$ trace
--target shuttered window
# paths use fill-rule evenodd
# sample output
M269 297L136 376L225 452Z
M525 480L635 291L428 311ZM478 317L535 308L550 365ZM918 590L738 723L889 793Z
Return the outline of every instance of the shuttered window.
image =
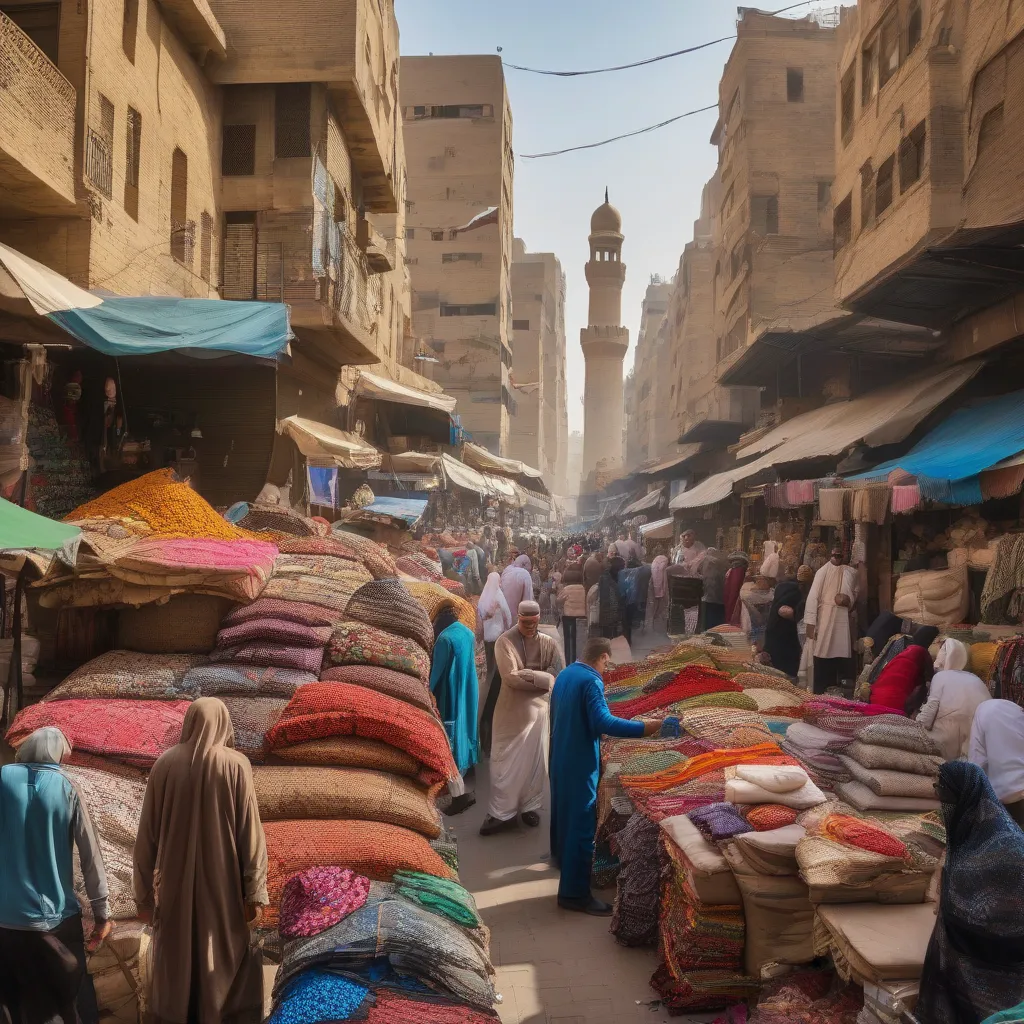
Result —
M251 300L255 298L256 252L256 213L231 213L226 215L223 251L222 291L224 299L235 300Z
M311 86L307 83L278 84L275 88L275 156L279 158L310 157L311 153L310 121L311 111Z

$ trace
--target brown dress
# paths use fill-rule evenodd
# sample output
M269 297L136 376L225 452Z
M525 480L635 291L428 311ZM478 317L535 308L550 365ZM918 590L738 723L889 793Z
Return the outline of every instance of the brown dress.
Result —
M233 749L233 732L226 706L214 697L195 700L186 715L180 743L159 758L149 778L134 855L134 892L139 908L153 913L152 985L147 1004L148 1024L184 1024L191 1019L204 1023L258 1024L262 1016L262 962L246 922L246 904L267 905L267 853L248 760Z

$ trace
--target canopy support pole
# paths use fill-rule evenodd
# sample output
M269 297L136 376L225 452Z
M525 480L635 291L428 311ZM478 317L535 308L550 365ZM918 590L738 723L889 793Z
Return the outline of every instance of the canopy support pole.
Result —
M13 647L9 665L4 697L1 722L5 727L9 722L9 710L19 711L23 705L22 644L22 608L24 593L27 563L19 572L16 583L14 601L12 629ZM10 709L12 688L16 697L16 708Z

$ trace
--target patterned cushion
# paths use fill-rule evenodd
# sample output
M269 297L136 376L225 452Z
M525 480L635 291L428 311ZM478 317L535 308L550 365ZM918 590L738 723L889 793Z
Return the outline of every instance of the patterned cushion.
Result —
M354 594L346 610L346 617L413 640L429 653L433 647L434 639L431 621L423 607L397 578L388 578L367 583Z
M225 696L220 698L228 709L234 731L234 748L256 762L262 762L265 754L265 734L277 722L289 702L282 698L235 696Z
M197 666L205 664L208 659L204 656L188 654L150 654L119 650L113 650L99 656L81 666L42 699L45 701L104 699L181 700L186 694L183 683L188 672Z
M318 673L323 664L323 647L287 646L270 642L253 642L216 648L210 655L211 662L236 662L256 665L295 669L307 672Z
M348 665L326 669L321 673L320 682L343 682L362 686L413 705L431 713L435 713L435 705L433 697L427 685L420 679L402 672L371 665Z
M275 748L268 760L300 765L337 766L372 769L410 777L418 776L421 770L419 762L409 754L381 741L354 736L331 736L324 738L301 742Z
M417 676L425 682L429 679L430 663L428 653L413 640L396 636L381 629L354 621L344 621L338 625L331 637L325 664L334 665L358 664L375 665Z
M281 541L278 546L281 554L327 556L361 562L361 558L356 545L347 543L343 536L330 538L316 537L293 537Z
M333 527L332 534L333 538L344 544L352 546L358 555L360 560L375 579L379 579L398 576L398 572L394 559L386 548L359 534L345 529L343 525Z
M269 618L251 620L221 629L217 637L217 646L222 647L251 642L271 643L292 646L323 647L329 639L332 630L330 626L313 627L288 620Z
M300 623L311 627L332 626L340 617L323 607L315 604L308 604L297 601L262 596L250 604L238 607L223 620L222 627L230 627L256 619L277 619Z
M318 680L314 673L294 669L226 663L196 667L189 672L182 684L183 691L191 697L232 695L277 697L290 698L298 687Z

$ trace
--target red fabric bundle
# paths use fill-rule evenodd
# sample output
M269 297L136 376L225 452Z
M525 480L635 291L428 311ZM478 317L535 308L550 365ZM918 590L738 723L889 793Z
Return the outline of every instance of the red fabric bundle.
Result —
M905 844L894 835L867 821L842 814L831 814L822 821L820 829L822 835L839 843L883 855L910 861L910 853Z
M289 703L277 724L267 732L268 749L334 736L354 736L381 741L411 755L437 776L437 782L452 778L458 773L446 733L436 718L424 711L401 701L358 685L338 682L307 684L299 689Z
M251 604L241 606L232 611L223 621L222 626L226 628L254 620L265 619L276 619L299 623L312 627L331 626L341 619L339 615L321 606L276 598L260 597Z
M73 699L36 704L22 710L16 717L6 737L10 746L17 747L35 730L47 726L55 726L63 732L74 750L130 763L142 767L150 767L162 753L179 742L186 711L190 705L190 701L157 701L135 700Z
M870 704L883 706L888 709L903 709L909 697L917 688L930 680L930 673L933 667L930 653L925 647L913 645L897 655L883 668L876 681L871 688Z
M499 1018L495 1014L487 1013L464 1004L442 1003L435 1000L425 1001L411 999L387 989L378 989L375 993L375 1003L369 1010L365 1024L443 1024L498 1024Z
M740 812L755 831L761 832L773 830L795 824L799 813L795 809L779 804L761 804L742 808Z
M737 684L724 672L695 665L688 665L682 669L668 685L651 694L615 703L614 708L615 715L622 718L632 718L695 696L718 692L741 692L741 687Z
M427 684L418 678L404 673L372 665L346 665L327 669L321 672L320 681L325 683L336 682L349 683L367 688L421 708L433 715L436 710L434 699Z

